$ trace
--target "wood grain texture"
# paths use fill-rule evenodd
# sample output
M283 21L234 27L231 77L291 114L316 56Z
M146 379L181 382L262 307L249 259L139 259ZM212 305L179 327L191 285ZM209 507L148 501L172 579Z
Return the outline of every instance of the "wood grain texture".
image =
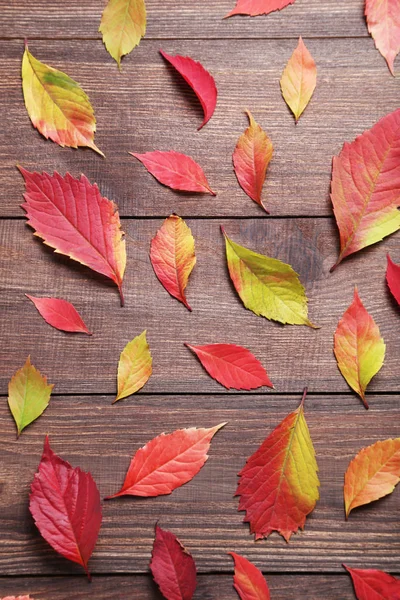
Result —
M7 317L2 320L0 334L6 349L0 362L0 392L6 394L9 379L30 353L33 364L55 384L54 393L115 393L117 364L124 345L145 329L153 357L153 375L140 393L222 393L226 390L207 375L196 358L183 344L236 343L248 348L262 362L278 392L300 392L306 383L315 392L350 392L349 388L338 370L333 353L333 335L340 317L352 301L354 285L358 285L360 297L378 324L387 346L385 365L369 386L367 394L371 406L379 402L374 392L399 391L400 362L399 311L385 283L386 254L389 250L394 261L400 261L400 237L395 235L345 261L333 274L328 273L337 253L338 236L333 219L265 219L252 220L207 219L187 220L195 238L197 261L187 288L187 297L193 309L191 314L161 286L152 269L149 257L150 240L161 225L161 220L123 220L123 227L126 232L128 263L124 286L126 307L120 308L116 287L109 281L66 257L56 254L34 236L31 229L22 221L0 221L0 273L3 285L0 294L0 309ZM245 309L232 285L227 271L224 244L219 226L221 222L234 242L289 263L299 273L309 299L309 317L322 328L316 331L303 326L280 325L258 316ZM61 297L73 303L94 335L90 337L64 333L53 329L43 321L25 294ZM361 410L361 403L354 393L348 401ZM134 397L120 402L136 403Z
M305 410L320 469L321 499L307 521L304 532L294 536L288 545L277 533L256 544L238 509L238 499L233 497L237 482L237 474L248 457L279 422L300 403L300 393L292 396L268 397L263 395L211 396L150 396L137 398L134 402L110 406L111 396L54 397L46 412L16 440L14 426L5 402L0 403L0 451L3 458L0 468L1 491L0 500L0 571L3 575L80 573L79 568L59 557L40 537L29 514L27 501L29 486L40 459L45 434L49 434L53 450L73 464L91 472L103 497L118 489L124 478L131 457L136 450L162 431L170 432L179 427L210 426L225 421L229 423L213 438L207 463L194 479L169 495L156 498L120 498L103 503L103 524L91 562L91 573L142 573L147 571L156 521L177 535L194 556L200 572L232 570L232 562L226 552L232 550L245 555L265 571L276 572L306 571L311 572L341 572L341 563L398 571L400 544L400 523L398 517L399 489L380 501L354 511L346 523L344 515L343 496L343 477L349 462L359 449L380 439L400 436L399 399L394 395L384 396L367 412L352 402L349 396L312 395L307 398Z
M280 12L255 18L237 17L225 20L222 18L235 6L235 0L205 0L199 4L192 0L186 2L146 0L147 14L147 26L146 39L213 38L276 38L305 36L320 37L367 36L368 32L363 15L363 4L358 0L296 0L295 4ZM78 0L70 0L67 4L61 0L39 0L33 4L27 0L2 2L0 37L63 38L100 38L98 31L102 11L106 4L106 0L87 0L83 3Z
M97 118L96 144L106 155L106 160L87 149L64 149L45 139L32 127L23 102L20 73L23 41L0 42L0 92L6 100L0 107L2 130L0 138L0 216L19 216L24 183L14 167L19 164L29 169L66 172L78 177L83 171L92 182L97 182L103 194L117 202L123 216L163 216L175 211L182 216L263 216L263 210L250 200L238 185L232 166L232 153L238 138L247 126L244 108L249 109L271 138L275 148L263 194L265 204L272 215L328 215L332 213L329 195L332 156L338 153L346 140L351 141L380 118L398 107L399 89L398 80L392 78L370 38L305 40L318 66L318 80L315 94L297 126L280 94L279 78L296 44L296 40L237 40L227 48L227 41L166 41L161 45L167 52L187 54L201 61L215 77L219 92L217 108L214 116L202 131L195 131L202 119L200 104L186 83L162 59L158 52L161 43L144 40L128 59L121 74L103 48L100 40L32 41L30 49L39 59L66 72L80 83L91 99ZM177 193L159 184L129 152L144 152L158 149L179 151L190 155L203 167L212 188L219 192L216 196Z

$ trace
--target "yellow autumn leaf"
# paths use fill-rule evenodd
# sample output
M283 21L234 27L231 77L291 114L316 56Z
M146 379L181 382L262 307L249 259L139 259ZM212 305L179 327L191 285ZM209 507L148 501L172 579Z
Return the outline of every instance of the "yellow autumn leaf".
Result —
M152 373L152 358L146 337L146 330L127 344L121 354L118 366L118 389L117 396L114 403L121 399L133 394L143 387L148 380Z
M303 112L307 106L311 98L316 86L317 71L315 63L310 53L304 43L300 36L298 44L287 64L283 72L280 82L282 94L285 101L293 113L297 122Z
M99 30L102 34L104 43L108 52L117 63L119 68L121 68L121 58L132 51L134 47L138 45L141 39L145 35L146 29L146 8L144 0L109 0L101 19Z

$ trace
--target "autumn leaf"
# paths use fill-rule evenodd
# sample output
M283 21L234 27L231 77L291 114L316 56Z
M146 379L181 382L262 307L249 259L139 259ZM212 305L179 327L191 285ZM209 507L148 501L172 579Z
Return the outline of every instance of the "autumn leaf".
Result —
M307 299L304 288L300 282L298 275L291 266L277 259L271 258L254 252L233 242L225 233L224 229L220 227L225 238L227 262L230 276L235 288L245 307L259 316L285 324L291 324L306 325L313 328L318 327L309 322L308 315Z
M29 51L26 45L22 63L22 82L25 105L33 126L47 139L49 139L63 147L66 146L74 148L81 147L89 147L101 155L104 156L94 143L94 133L96 129L96 123L93 110L88 97L77 82L64 73L53 68L37 60Z
M119 68L121 68L121 58L125 55L130 53L139 43L146 31L146 8L144 0L109 0L107 5L103 12L99 29L102 34L103 40L107 50L112 57L117 63Z
M314 449L304 414L304 401L306 394L305 389L302 401L298 409L286 417L281 423L264 441L258 449L247 461L245 466L239 474L240 479L236 493L240 498L238 511L246 511L245 522L249 522L251 533L255 534L255 540L270 536L270 532L277 531L288 542L292 534L304 528L306 517L314 508L319 496L319 488L318 469Z
M216 432L226 424L222 423L209 429L201 428L179 429L168 435L163 433L150 441L145 446L138 450L132 459L123 485L120 491L106 499L127 495L150 497L169 494L175 489L190 481L200 470L208 458L207 454L212 439Z
M200 102L204 113L204 120L198 128L199 131L210 119L214 113L217 101L217 90L214 78L211 75L203 66L200 62L196 62L191 58L178 55L174 56L169 55L160 49L160 54L177 70L186 82L193 90Z
M234 168L239 184L248 196L255 202L264 208L268 215L269 214L262 201L261 196L263 186L265 179L267 168L272 157L273 149L272 142L259 124L255 122L250 112L246 111L250 122L249 126L239 139L233 154L233 160Z
M295 0L237 0L237 3L235 7L225 18L235 15L242 15L257 16L270 13L277 10L280 10L295 2Z
M138 159L155 178L161 183L175 190L190 192L208 193L214 196L217 194L212 191L202 168L189 156L173 151L163 152L157 151L142 154L130 153L133 156Z
M163 224L151 242L150 257L152 265L156 275L163 286L170 294L184 304L186 308L190 311L192 310L186 299L185 292L190 274L196 263L194 239L190 229L186 224L184 220L173 214L165 220Z
M156 525L155 530L155 535L150 566L153 577L159 587L162 594L166 600L191 600L195 591L197 583L196 576L196 568L195 563L191 555L184 547L177 537L170 532Z
M357 600L400 600L400 580L382 571L369 569L354 569L347 566L343 565L350 575L352 579L353 584Z
M118 287L123 305L122 283L126 262L125 242L120 227L119 215L115 203L102 196L96 184L92 185L83 174L80 179L75 179L68 173L63 177L55 171L52 177L47 173L30 172L20 167L19 168L25 180L26 190L24 195L25 203L21 206L27 213L28 223L35 231L35 235L43 239L45 244L55 249L57 253L64 254L114 281Z
M400 482L400 438L395 439L388 439L384 441L379 441L372 445L362 449L350 463L345 475L344 494L346 519L354 508L364 505L379 499L393 492L394 488Z
M50 446L48 437L46 435L42 458L37 472L31 485L31 490L29 508L41 535L52 547L64 557L82 566L90 579L88 568L88 562L95 546L102 519L99 491L90 473L85 473L79 467L74 468L54 453Z
M296 123L307 106L312 96L316 86L317 71L315 62L300 36L298 44L287 64L284 70L280 81L281 91L285 101L294 115Z
M376 375L383 365L386 347L377 325L362 303L355 287L353 301L339 322L334 337L334 351L339 369L349 385L361 398L366 408L368 408L365 392L368 384L374 375Z
M389 254L387 254L387 261L386 280L390 290L393 296L396 300L400 306L400 265L393 262Z
M351 143L345 143L339 155L333 158L333 168L331 186L331 198L340 236L340 254L331 271L347 256L381 240L400 228L400 212L397 208L400 204L400 163L398 159L400 151L400 108L383 118L369 130L365 132Z
M228 389L247 390L255 389L264 386L274 388L265 370L261 364L250 351L243 347L232 344L212 344L200 346L195 346L188 344L184 344L196 354L204 368L209 374L213 378Z
M118 367L118 391L117 396L113 403L119 400L135 393L145 385L152 373L152 358L146 336L146 330L126 345L120 356Z
M400 11L399 0L365 0L365 14L370 35L373 37L376 47L387 62L390 72L394 77L394 61L400 50Z
M27 595L23 595L25 596L17 596L19 597L13 596L8 596L4 598L0 599L3 600L34 600L34 599Z
M39 298L25 294L28 299L31 300L44 320L53 327L62 331L80 333L91 335L81 317L73 305L67 301L62 299L47 297Z
M52 390L55 385L47 383L47 378L40 373L30 362L30 356L28 356L25 365L14 374L9 383L8 388L8 404L17 427L18 437L24 429L41 415L47 407L49 403Z
M270 600L270 595L267 583L262 573L255 565L245 558L231 551L230 554L234 560L235 567L234 580L234 587L238 594L241 600Z

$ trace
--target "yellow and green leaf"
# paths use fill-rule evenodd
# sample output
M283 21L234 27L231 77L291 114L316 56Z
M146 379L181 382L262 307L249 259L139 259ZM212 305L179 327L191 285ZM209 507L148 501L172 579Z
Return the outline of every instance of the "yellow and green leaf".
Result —
M298 44L287 64L280 81L281 91L285 101L293 113L297 122L307 106L312 96L316 86L317 74L316 65L313 58L304 43L300 36Z
M150 377L152 373L152 358L146 336L146 330L127 344L121 354L118 367L118 389L117 396L114 402L133 394L143 387Z
M146 8L144 0L109 0L109 1L103 13L99 29L102 34L104 43L108 52L121 68L121 58L132 51L139 43L146 31Z

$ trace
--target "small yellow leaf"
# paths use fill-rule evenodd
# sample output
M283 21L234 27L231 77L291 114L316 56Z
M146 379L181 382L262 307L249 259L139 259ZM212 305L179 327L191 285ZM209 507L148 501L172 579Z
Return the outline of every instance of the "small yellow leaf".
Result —
M282 94L285 101L293 113L297 122L310 100L316 86L317 71L315 62L300 36L297 48L294 51L282 75L280 82Z
M144 0L109 0L109 1L103 13L99 29L102 34L104 43L108 51L120 69L121 63L121 58L132 51L134 47L138 45L141 39L145 35L146 29L146 9Z
M146 338L146 330L126 345L120 356L118 368L118 392L114 403L121 399L133 394L143 387L148 380L152 373L152 359L149 347Z

